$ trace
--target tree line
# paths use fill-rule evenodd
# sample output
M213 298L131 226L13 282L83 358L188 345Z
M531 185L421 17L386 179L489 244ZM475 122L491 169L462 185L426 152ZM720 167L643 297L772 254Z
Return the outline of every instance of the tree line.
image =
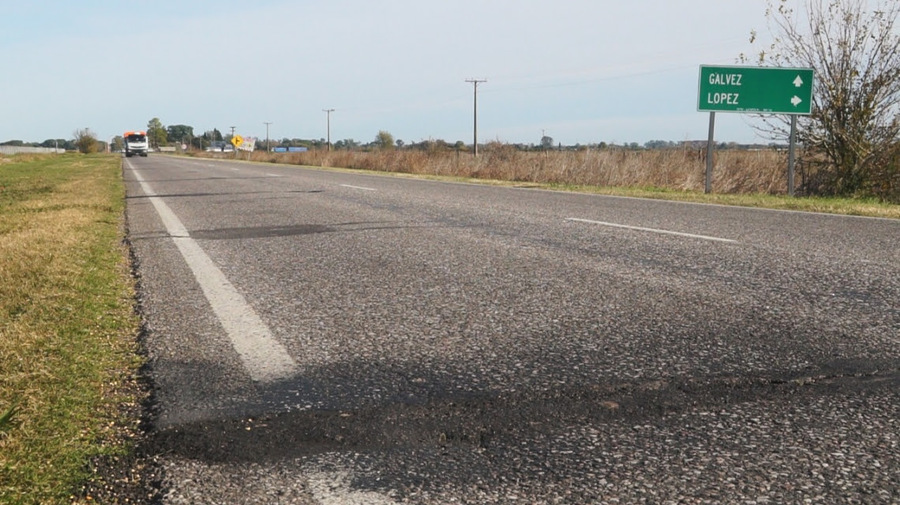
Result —
M42 142L27 142L20 140L11 140L0 142L0 146L30 147L55 148L72 151L79 150L75 139L47 139Z

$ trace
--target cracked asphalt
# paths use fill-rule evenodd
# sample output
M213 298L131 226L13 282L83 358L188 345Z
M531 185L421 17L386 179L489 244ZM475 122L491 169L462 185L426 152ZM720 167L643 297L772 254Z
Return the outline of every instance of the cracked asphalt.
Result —
M723 207L440 182L272 165L153 156L126 162L129 237L136 263L154 398L151 432L143 450L159 469L163 503L432 504L461 503L900 503L900 223L895 221ZM255 381L199 282L153 203L162 200L296 365L296 373L270 381Z

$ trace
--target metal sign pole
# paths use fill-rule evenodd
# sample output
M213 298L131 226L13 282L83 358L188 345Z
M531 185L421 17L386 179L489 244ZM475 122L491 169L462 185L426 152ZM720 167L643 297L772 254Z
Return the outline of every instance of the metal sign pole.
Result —
M715 111L710 111L709 130L707 150L706 178L705 187L705 193L711 193L713 167L714 147L715 121Z
M791 198L794 196L795 176L795 156L797 127L797 115L791 115L791 125L789 149L788 183L788 194Z

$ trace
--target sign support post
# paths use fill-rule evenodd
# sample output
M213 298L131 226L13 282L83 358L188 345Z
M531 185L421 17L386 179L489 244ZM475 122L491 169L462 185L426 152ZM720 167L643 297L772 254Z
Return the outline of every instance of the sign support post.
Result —
M797 130L797 115L791 115L791 127L790 134L789 153L788 176L788 194L791 198L794 196L795 178L795 154Z
M715 145L714 137L715 131L715 111L711 111L709 119L709 128L707 150L707 156L705 186L705 193L711 193L712 180L713 164Z

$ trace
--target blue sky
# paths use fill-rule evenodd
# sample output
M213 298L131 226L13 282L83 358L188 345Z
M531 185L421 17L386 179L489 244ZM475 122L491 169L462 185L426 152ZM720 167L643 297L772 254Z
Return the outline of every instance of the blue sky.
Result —
M267 120L272 138L324 138L326 117L322 109L332 108L332 141L349 138L368 143L383 129L408 143L428 139L472 142L472 86L466 78L488 79L479 86L479 141L539 143L542 132L565 144L706 138L709 115L696 111L698 73L700 64L734 64L739 54L755 50L748 41L751 29L766 34L765 0L636 0L613 2L590 0L456 0L452 1L394 0L192 1L116 2L95 0L15 2L0 0L0 48L5 60L0 87L0 140L42 141L49 138L71 138L75 129L88 127L103 139L145 126L156 116L166 125L187 124L199 132L214 128L265 138ZM762 142L744 115L718 114L717 141Z

